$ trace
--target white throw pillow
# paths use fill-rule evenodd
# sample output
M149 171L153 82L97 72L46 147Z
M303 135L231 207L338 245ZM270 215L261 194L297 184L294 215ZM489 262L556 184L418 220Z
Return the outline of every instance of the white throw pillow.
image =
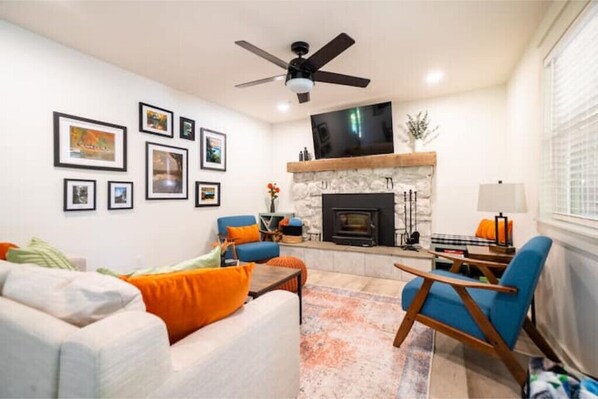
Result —
M145 306L140 291L134 286L114 277L106 276L93 272L83 272L46 268L33 265L21 265L8 271L8 275L4 284L2 295L5 297L45 312L76 326L83 327L117 312L128 310L145 311Z

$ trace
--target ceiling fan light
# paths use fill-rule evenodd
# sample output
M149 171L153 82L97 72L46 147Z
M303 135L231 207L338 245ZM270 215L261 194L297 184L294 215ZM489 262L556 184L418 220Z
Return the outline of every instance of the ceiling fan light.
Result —
M305 78L293 78L286 81L286 86L293 92L298 94L307 93L311 91L315 83L311 79Z

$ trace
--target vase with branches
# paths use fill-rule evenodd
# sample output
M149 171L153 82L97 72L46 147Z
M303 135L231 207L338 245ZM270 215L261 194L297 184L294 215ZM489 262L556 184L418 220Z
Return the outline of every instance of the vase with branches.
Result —
M423 116L421 111L414 116L407 114L408 121L406 123L406 130L414 138L414 148L416 152L421 150L422 146L430 142L438 136L437 129L438 131L438 126L431 128L430 125L430 121L428 117L428 111L424 111Z

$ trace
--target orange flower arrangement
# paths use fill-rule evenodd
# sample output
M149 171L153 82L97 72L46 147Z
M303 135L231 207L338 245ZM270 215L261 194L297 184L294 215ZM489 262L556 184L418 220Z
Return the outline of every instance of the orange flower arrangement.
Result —
M280 191L279 187L277 187L276 183L268 183L267 188L268 188L268 192L270 196L271 200L273 200L277 198Z

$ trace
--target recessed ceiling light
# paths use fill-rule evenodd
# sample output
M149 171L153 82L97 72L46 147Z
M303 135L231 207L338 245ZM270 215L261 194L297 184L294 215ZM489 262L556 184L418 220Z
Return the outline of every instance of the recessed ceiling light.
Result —
M283 112L287 112L290 108L290 106L288 102L284 103L279 103L277 106L278 111Z
M437 84L443 80L444 76L444 72L440 70L435 70L427 73L425 80L428 85L432 85Z

